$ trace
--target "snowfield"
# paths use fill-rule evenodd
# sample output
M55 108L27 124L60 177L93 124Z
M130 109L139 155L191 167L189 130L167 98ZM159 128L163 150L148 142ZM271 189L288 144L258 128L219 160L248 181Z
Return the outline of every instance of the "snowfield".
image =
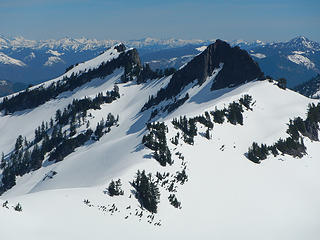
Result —
M308 58L304 56L297 54L293 54L295 55L288 55L288 57L287 57L290 61L299 65L300 64L304 65L305 66L309 69L311 69L315 68L315 64Z
M23 62L17 59L12 58L1 52L0 53L0 63L2 64L11 65L15 65L21 67L23 67L27 65Z
M60 57L54 56L50 56L46 62L43 64L46 66L52 66L52 65L60 62L64 62L63 61Z
M260 59L266 58L266 55L261 53L253 53L255 54L250 54L250 55Z
M0 196L0 216L1 238L8 240L25 239L37 240L76 239L91 239L95 240L111 238L120 239L228 239L290 240L299 239L318 240L320 233L320 166L319 155L320 143L305 139L308 154L301 159L297 159L287 156L269 157L259 165L251 162L244 155L253 142L272 144L281 137L286 137L287 122L298 115L305 119L308 104L317 101L309 99L290 90L281 90L273 82L263 81L254 81L238 87L211 91L209 89L218 71L201 86L188 86L181 95L188 93L190 97L185 104L169 115L162 114L157 121L164 121L168 127L167 141L174 160L173 166L162 167L151 156L151 150L144 147L141 143L143 136L146 132L145 125L149 118L152 109L140 114L142 107L149 97L168 84L171 76L138 85L133 82L121 83L120 79L124 69L119 69L104 79L96 79L72 91L61 94L56 98L36 108L0 117L0 150L6 154L13 149L15 140L20 133L31 141L34 135L34 129L55 115L56 109L63 109L75 98L93 97L100 92L110 90L117 84L121 97L110 104L103 104L101 110L91 110L90 127L95 128L98 122L110 112L114 115L119 115L119 126L115 127L98 141L88 143L84 146L78 148L61 162L55 163L44 162L42 168L17 179L17 185ZM168 140L177 133L170 120L181 115L196 116L215 109L219 109L240 98L245 94L251 95L254 103L252 111L244 111L244 126L227 123L214 124L210 141L201 135L207 130L198 124L198 135L193 146L180 141L177 147ZM184 185L178 185L177 197L181 203L182 209L177 209L170 205L167 191L160 186L161 201L152 223L148 223L148 212L144 210L142 216L138 217L136 213L141 211L140 205L132 193L133 188L130 183L133 179L138 169L154 174L158 171L172 173L181 170L182 164L186 164L188 180ZM117 52L112 48L93 60L80 64L65 74L66 76L97 67L103 62L117 57ZM104 192L111 180L119 178L122 180L124 195L111 197ZM17 212L12 208L19 202L22 206L22 212ZM177 158L178 151L184 156L184 160ZM109 211L114 203L118 211ZM7 199L9 208L1 207Z

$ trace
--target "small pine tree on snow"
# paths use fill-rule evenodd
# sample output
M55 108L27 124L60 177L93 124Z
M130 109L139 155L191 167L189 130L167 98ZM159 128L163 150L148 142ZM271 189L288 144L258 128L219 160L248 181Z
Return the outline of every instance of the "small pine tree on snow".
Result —
M2 151L0 166L0 169L3 169L4 168L6 164L4 154Z
M175 207L176 208L181 209L181 202L178 201L175 195L176 194L170 194L168 198L171 205Z
M76 120L75 116L72 116L70 123L70 137L74 136L76 133Z
M14 208L15 211L21 212L22 211L22 207L20 203L18 203Z
M209 128L207 128L205 135L205 136L209 141L211 138L211 136Z
M252 110L252 107L251 109L250 105L252 101L252 96L251 96L247 94L246 94L241 98L239 100L240 104L241 104L247 109Z
M220 110L219 111L216 107L215 111L210 112L211 114L212 116L213 114L213 121L216 123L222 124L224 121L226 109Z
M136 178L132 183L133 186L136 190L136 196L139 200L142 206L149 211L153 213L157 213L157 206L160 200L160 194L159 189L155 181L152 180L152 178L151 174L146 175L145 171L140 172L139 169L136 176Z
M278 87L285 90L286 89L287 81L285 78L281 78L277 80L278 84L277 82Z
M125 192L121 189L122 183L121 185L121 180L119 179L116 181L111 180L113 181L111 181L108 188L108 192L110 196L117 196L125 194L123 193Z

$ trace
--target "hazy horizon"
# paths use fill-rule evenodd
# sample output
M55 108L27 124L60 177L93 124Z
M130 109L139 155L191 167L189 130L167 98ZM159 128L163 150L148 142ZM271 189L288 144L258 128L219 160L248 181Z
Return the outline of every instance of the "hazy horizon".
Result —
M11 39L18 38L22 38L26 40L37 41L59 40L69 38L75 40L83 39L83 38L88 40L107 41L117 41L121 42L132 41L141 41L145 40L149 38L162 41L174 40L195 41L199 40L204 41L213 41L217 39L220 39L228 42L237 41L241 41L252 42L257 41L259 40L265 43L280 42L286 42L291 40L297 37L301 37L302 36L312 41L317 41L307 36L303 35L297 35L292 37L292 38L281 40L276 39L268 41L261 40L262 39L257 39L249 40L240 38L236 39L225 39L217 37L213 37L208 39L192 38L193 39L179 38L170 37L166 38L157 38L152 36L148 36L143 38L137 39L126 39L128 40L120 39L110 39L112 38L99 39L92 37L88 37L82 36L76 37L66 36L58 38L37 39L28 38L22 35L13 35L11 36L3 34L0 33L0 37L3 38Z
M246 0L241 1L237 0L224 1L220 0L200 0L196 2L190 0L178 1L163 0L158 2L142 0L134 2L126 0L39 0L3 0L0 4L0 24L1 34L5 36L22 36L27 39L41 40L52 39L60 39L66 37L77 38L84 37L90 39L94 38L100 40L107 39L127 41L149 37L160 39L195 39L208 40L217 38L229 40L243 39L247 41L259 40L267 42L278 41L287 41L301 34L311 40L320 41L320 33L318 25L320 21L320 16L317 11L320 7L320 2L315 0L277 0L262 1Z

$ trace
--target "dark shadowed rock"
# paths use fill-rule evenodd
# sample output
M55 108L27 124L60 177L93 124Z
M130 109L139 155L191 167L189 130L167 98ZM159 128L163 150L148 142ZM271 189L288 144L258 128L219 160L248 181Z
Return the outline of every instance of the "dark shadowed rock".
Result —
M124 52L126 49L125 45L122 43L119 44L114 47L118 52Z
M217 39L216 42L210 45L200 54L190 61L187 65L176 72L172 77L166 88L159 90L156 97L149 100L145 105L142 110L147 109L158 104L163 100L176 97L184 87L191 83L195 82L195 85L200 85L204 83L208 77L212 75L213 71L219 67L223 62L223 67L215 78L211 88L213 90L229 87L233 87L253 80L262 77L263 75L258 65L245 50L242 50L238 47L232 47L227 43Z
M263 73L260 69L258 65L250 56L246 51L239 48L238 46L232 47L224 41L218 40L213 44L208 46L208 48L204 52L209 51L206 53L208 60L210 73L208 74L212 73L213 69L219 66L219 63L224 63L223 67L216 77L212 85L211 90L220 89L222 88L236 86L253 80L259 78L263 77Z

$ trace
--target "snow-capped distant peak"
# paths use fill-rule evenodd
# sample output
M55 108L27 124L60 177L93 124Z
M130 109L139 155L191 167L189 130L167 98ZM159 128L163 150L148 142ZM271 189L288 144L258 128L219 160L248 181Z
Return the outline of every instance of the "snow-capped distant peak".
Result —
M202 46L195 49L199 51L199 52L203 52L207 47L208 46Z
M261 53L253 53L250 55L260 59L266 58L266 55Z
M260 40L258 40L254 41L258 44L262 45L266 44L264 42Z
M46 52L47 53L52 55L54 56L50 56L46 62L45 61L44 66L51 66L55 64L60 62L64 62L59 56L63 55L65 53L61 53L55 50L51 50L51 49Z
M295 55L290 55L287 57L290 61L299 65L303 65L307 67L308 69L312 69L315 68L315 64L308 58L299 54L293 54Z
M22 67L26 66L27 65L23 62L17 59L12 58L1 52L0 53L0 63L8 65L16 65Z
M292 47L306 49L320 50L320 45L316 42L312 41L307 38L303 36L299 36L295 38L294 38L287 43Z
M59 53L58 51L52 50L51 49L47 51L47 53L52 54L54 56L58 57L64 54L65 53Z
M8 85L8 82L5 80L0 80L0 86L4 86Z
M299 55L306 53L303 51L294 51L291 53L296 54L301 54Z
M64 61L59 57L57 56L50 56L46 62L45 61L44 66L51 66L57 63L62 62Z

